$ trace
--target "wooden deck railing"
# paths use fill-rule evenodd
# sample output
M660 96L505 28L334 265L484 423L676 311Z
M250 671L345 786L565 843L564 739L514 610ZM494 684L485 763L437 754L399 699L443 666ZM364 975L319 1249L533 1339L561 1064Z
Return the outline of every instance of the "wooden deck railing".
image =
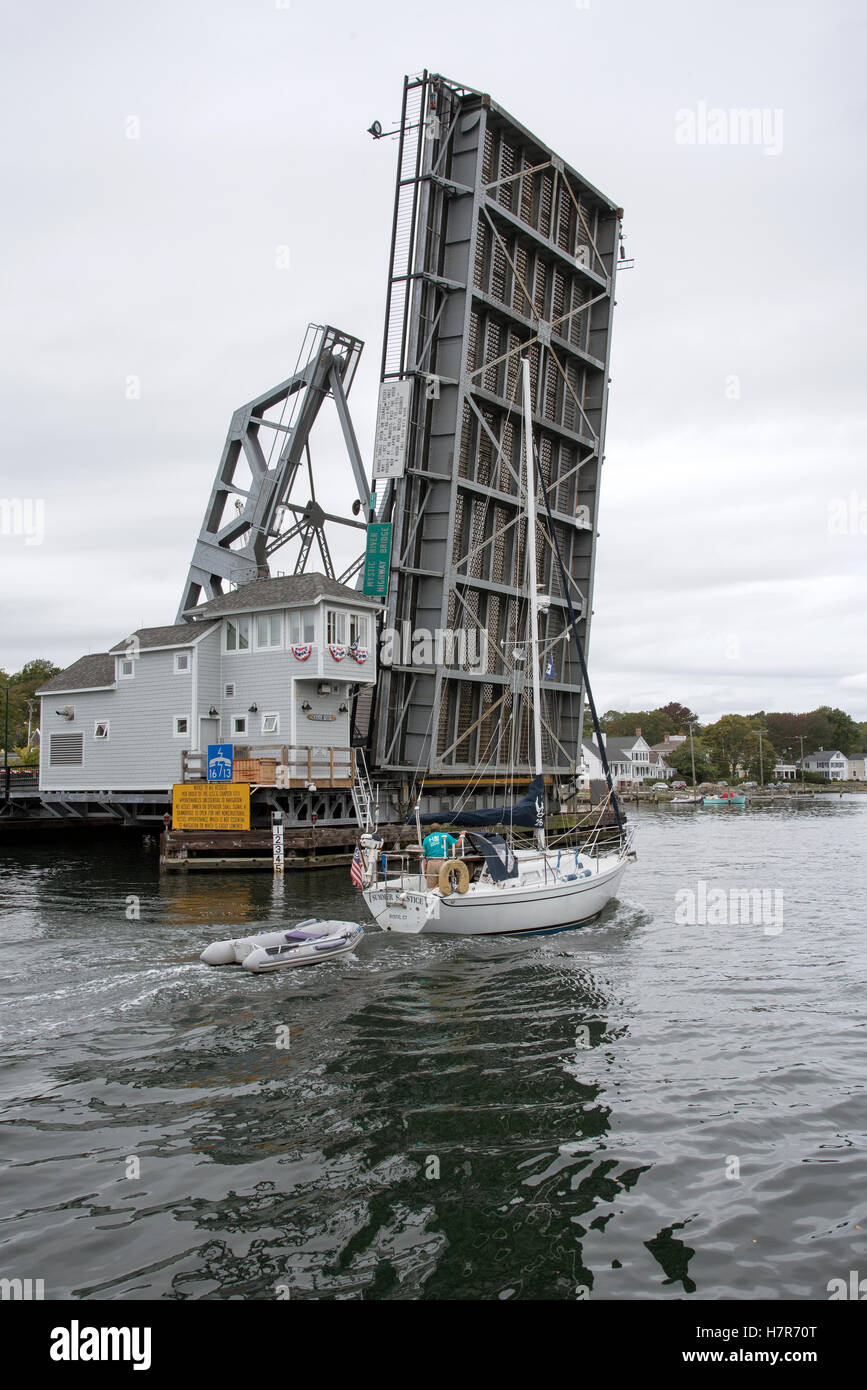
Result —
M279 745L234 745L233 781L288 788L303 788L313 784L318 788L351 788L355 779L355 750L347 747L314 748L309 746ZM203 781L207 779L207 753L184 750L181 757L181 782Z

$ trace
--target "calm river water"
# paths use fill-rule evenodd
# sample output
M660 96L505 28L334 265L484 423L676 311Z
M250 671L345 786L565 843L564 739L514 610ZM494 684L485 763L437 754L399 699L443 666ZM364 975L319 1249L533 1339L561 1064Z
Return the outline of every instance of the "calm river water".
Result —
M279 977L201 966L197 954L211 939L312 916L366 917L346 870L304 874L158 878L155 849L132 839L86 854L76 847L14 848L0 856L0 972L2 976L2 1276L44 1279L46 1299L372 1298L377 1299L827 1299L827 1281L867 1267L867 1066L867 797L832 798L776 809L637 812L639 860L629 868L621 897L595 925L549 938L467 940L386 936L371 928L354 958ZM741 922L727 895L734 886L766 892L760 921ZM140 919L126 920L128 897L140 898Z

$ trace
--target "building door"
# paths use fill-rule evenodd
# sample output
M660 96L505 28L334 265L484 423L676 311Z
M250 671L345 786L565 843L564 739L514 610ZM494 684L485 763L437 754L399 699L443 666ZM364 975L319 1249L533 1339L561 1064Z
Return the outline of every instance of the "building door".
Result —
M209 744L215 744L219 742L219 731L220 723L219 719L209 716L199 716L199 751L206 753Z

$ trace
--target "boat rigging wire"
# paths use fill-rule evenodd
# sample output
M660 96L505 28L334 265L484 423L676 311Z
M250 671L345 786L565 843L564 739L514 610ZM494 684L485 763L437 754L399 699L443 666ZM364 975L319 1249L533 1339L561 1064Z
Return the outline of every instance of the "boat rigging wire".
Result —
M546 516L547 526L558 564L566 602L582 673L585 691L591 714L598 749L619 831L623 835L623 824L619 805L614 789L612 776L608 761L597 712L590 685L584 653L578 629L578 622L566 580L566 571L555 529L549 501L548 490L540 469L538 469L539 479Z

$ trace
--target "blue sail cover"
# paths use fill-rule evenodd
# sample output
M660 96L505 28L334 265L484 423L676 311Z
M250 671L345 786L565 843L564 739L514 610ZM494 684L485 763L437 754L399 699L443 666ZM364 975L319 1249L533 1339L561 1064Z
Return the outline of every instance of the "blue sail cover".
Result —
M542 777L536 777L530 784L521 799L511 806L483 808L458 812L444 811L424 814L419 817L421 825L441 824L461 828L487 827L501 824L510 826L526 828L543 828L545 821L544 783ZM406 824L415 823L415 815L408 815L405 820Z

